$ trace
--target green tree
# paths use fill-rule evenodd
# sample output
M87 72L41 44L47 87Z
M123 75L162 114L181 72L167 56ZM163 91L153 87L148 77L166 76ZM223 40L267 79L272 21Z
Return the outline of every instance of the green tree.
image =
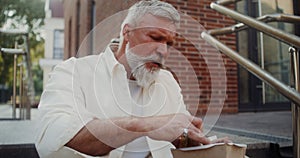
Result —
M36 62L39 58L43 56L43 50L40 50L44 43L44 40L42 39L40 34L39 29L43 24L45 15L44 8L45 0L0 0L0 28L5 29L26 29L29 33L29 44L31 55L32 62ZM1 53L0 54L0 85L4 85L9 87L10 90L12 86L12 78L13 56ZM3 34L0 33L0 48L14 48L16 40L20 45L24 42L20 36ZM37 64L33 64L32 70L34 70L33 77L36 82L42 82L42 76L41 70ZM35 83L35 85L39 85L41 83Z

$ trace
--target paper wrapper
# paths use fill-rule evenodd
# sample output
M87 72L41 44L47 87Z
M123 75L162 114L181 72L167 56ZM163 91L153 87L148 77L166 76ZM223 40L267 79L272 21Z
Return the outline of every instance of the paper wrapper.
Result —
M227 143L217 143L215 144L203 145L201 146L184 148L174 149L172 149L172 153L174 158L244 158L245 156L247 145L243 144Z

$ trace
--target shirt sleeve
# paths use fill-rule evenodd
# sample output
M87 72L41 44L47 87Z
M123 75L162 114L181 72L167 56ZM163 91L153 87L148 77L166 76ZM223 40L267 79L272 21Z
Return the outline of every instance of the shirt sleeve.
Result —
M40 103L38 107L39 111L39 118L37 123L36 132L37 130L36 140L35 144L38 152L41 157L48 157L53 153L57 153L67 142L73 138L83 126L94 118L93 114L90 113L84 108L85 106L84 96L80 87L79 76L80 76L76 71L75 67L76 63L76 58L71 58L56 67L52 73L48 82L41 97Z

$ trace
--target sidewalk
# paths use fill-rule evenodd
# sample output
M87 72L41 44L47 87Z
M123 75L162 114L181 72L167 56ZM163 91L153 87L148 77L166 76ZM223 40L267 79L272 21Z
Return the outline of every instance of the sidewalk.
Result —
M260 112L254 113L250 112L233 114L221 115L216 124L208 134L209 135L215 135L220 138L221 137L228 136L232 141L236 143L251 144L257 144L261 143L270 142L277 143L283 146L292 146L292 115L290 111L281 111L279 112ZM0 120L0 144L27 144L34 143L35 129L36 120L37 116L37 109L32 109L31 114L32 112L31 120ZM7 111L11 108L7 105L0 105L0 118L11 117L11 112Z
M234 142L239 143L249 144L268 143L276 143L282 146L292 146L292 113L289 111L279 111L277 112L250 112L233 114L229 114L221 115L216 124L212 129L209 135L216 134L218 137L227 136Z
M11 105L6 105L0 104L0 145L22 144L30 144L34 143L35 131L35 126L38 113L37 114L37 109L32 109L31 112L31 120L13 120L12 117L12 109ZM17 107L16 112L16 116L18 119L19 115L19 110Z

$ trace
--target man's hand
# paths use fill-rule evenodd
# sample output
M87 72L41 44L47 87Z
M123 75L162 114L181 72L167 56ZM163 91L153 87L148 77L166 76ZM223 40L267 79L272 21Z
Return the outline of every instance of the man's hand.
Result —
M188 129L188 135L189 139L191 139L202 144L209 144L210 142L204 135L202 132L202 119L195 117L183 114L169 114L171 115L166 115L153 117L149 117L142 119L144 124L140 125L144 127L144 132L146 132L146 136L148 136L153 139L158 140L162 140L172 142L180 136L183 132L185 128Z
M185 141L187 141L186 143L182 143L183 140L181 140L182 138L182 136L181 136L174 141L171 143L177 148L192 147L196 146L203 145L203 144L199 142L189 138L185 138L188 139ZM211 139L211 137L208 137L208 138L210 142L207 144L222 143L232 143L232 141L227 137L220 138L216 139Z

